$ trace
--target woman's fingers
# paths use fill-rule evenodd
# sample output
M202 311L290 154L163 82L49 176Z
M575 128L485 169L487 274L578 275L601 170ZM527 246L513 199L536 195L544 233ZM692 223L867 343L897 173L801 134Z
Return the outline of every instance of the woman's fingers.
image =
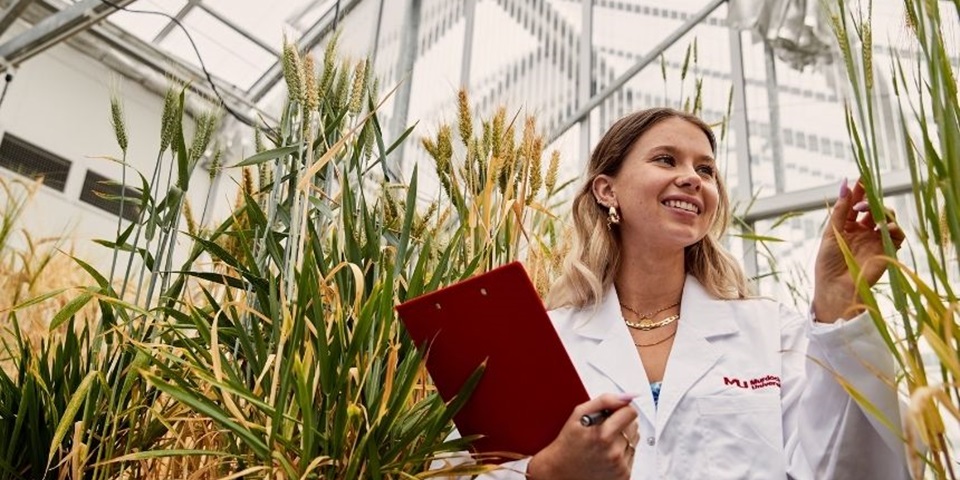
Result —
M626 432L632 423L635 423L638 413L634 408L626 406L617 410L601 425L602 433L601 437L608 438L614 438L622 432Z
M572 418L577 420L582 428L594 428L601 438L610 441L615 441L620 432L625 431L628 427L637 417L637 411L628 405L637 394L604 394L578 406L574 410ZM597 413L602 413L602 418L595 422L587 423L579 420L586 416L597 417Z
M640 439L638 423L633 420L622 432L623 437L628 442L625 446L629 451L631 456L635 453L637 445Z
M617 394L607 393L576 406L572 414L571 419L580 422L584 416L589 416L593 417L592 424L597 425L606 421L609 416L616 410L628 405L638 394L631 394L625 393Z
M889 231L892 239L897 249L899 249L904 241L906 237L905 233L896 222L889 222L887 225Z
M852 212L861 217L856 222L859 227L866 230L875 231L879 230L878 225L872 214L866 201L860 201L851 207ZM884 221L895 245L899 248L902 243L905 239L905 234L896 222L896 211L886 206L882 206L884 213Z
M556 478L560 472L567 478L604 478L625 480L629 477L636 444L637 430L635 422L638 413L630 404L637 394L605 394L574 407L571 417L551 444L533 456L527 468L533 478Z
M623 431L634 445L639 439L639 429L637 421L632 421Z
M630 406L626 405L613 413L600 427L601 431L600 440L607 445L606 457L622 466L625 474L629 475L629 470L634 458L638 439L636 419L638 415L637 411Z
M854 212L855 218L855 222L860 228L868 230L875 230L876 225L869 209L869 205L867 201L860 201L852 206L851 210Z
M850 212L854 214L853 220L856 220L856 213L851 210L851 193L847 180L845 179L841 182L838 200L834 203L830 218L831 228L828 228L828 232L833 229L842 231L846 222L850 221L849 216Z
M600 423L589 426L581 422L575 427L580 429L576 436L587 443L599 456L601 462L610 462L608 466L618 472L615 476L621 475L627 478L634 457L637 441L639 437L637 423L638 411L629 404L637 394L604 394L575 408L573 415L579 419L583 415L589 415L595 412L604 412L605 417Z
M888 231L895 246L899 249L906 237L905 232L900 227L896 220L896 214L895 210L884 206L885 216L885 220Z
M848 208L846 214L846 218L847 222L855 222L859 213L854 207L863 201L865 196L865 190L862 183L858 180L851 190L847 204Z
M627 438L633 446L637 437L637 426L635 421L638 416L638 411L630 406L630 401L638 395L634 394L604 394L577 407L574 414L589 414L589 412L604 411L609 412L609 416L598 425L584 428L595 428L600 438L612 444L617 443L621 446Z

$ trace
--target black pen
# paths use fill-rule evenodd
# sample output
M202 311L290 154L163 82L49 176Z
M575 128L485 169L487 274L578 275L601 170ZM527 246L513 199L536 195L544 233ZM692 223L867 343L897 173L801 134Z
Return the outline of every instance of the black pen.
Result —
M580 417L580 422L584 427L588 427L600 424L614 412L609 409L603 409L601 411L584 415Z

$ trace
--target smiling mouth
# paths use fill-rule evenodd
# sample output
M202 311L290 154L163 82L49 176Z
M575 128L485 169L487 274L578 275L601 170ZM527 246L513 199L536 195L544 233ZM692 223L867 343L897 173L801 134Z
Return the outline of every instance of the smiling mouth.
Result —
M667 200L661 203L667 207L679 209L685 211L696 214L699 214L700 212L699 208L695 205L691 203L683 201L677 200Z

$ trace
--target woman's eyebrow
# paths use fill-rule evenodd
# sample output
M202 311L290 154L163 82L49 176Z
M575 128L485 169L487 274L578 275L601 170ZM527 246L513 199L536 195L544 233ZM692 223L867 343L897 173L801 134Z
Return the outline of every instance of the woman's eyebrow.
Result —
M661 145L653 147L649 151L649 153L652 154L660 152L665 152L677 156L681 155L681 151L673 145ZM711 155L697 155L697 160L714 164L716 164L715 158Z

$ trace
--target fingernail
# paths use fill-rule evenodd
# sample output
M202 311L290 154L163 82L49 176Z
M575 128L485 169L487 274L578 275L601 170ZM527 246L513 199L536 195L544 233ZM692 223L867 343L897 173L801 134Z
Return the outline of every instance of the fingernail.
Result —
M869 209L869 205L867 201L860 201L851 208L856 211L860 212L864 212Z
M617 395L618 399L625 402L631 401L635 398L639 396L639 394L635 393L621 393Z
M847 197L850 193L849 185L848 184L848 179L844 178L841 183L840 187L839 198L842 199Z

